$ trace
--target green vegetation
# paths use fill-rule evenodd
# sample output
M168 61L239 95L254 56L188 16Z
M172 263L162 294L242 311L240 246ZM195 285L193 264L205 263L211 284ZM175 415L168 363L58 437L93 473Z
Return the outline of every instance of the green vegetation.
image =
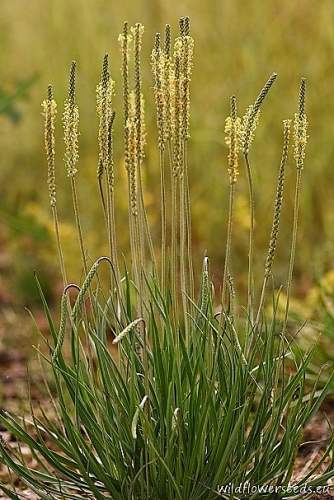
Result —
M14 91L10 92L5 90L0 87L0 113L10 118L13 122L17 122L21 117L20 113L16 107L17 101L24 99L27 97L29 90L31 86L34 82L36 78L33 78L28 80L20 82L15 87Z
M105 227L107 256L99 257L89 270L89 243L85 238L81 206L84 200L76 184L82 168L79 159L79 110L77 94L77 65L72 62L63 115L66 169L71 191L78 242L85 279L80 287L67 281L71 269L66 260L58 218L56 167L57 105L50 85L43 105L49 196L64 287L58 326L39 285L41 297L49 324L50 338L45 338L50 356L41 355L43 368L50 372L50 396L56 415L50 418L42 407L42 418L33 414L29 421L0 410L0 423L31 450L40 468L29 468L19 447L16 453L7 442L0 440L0 459L42 498L82 498L88 495L97 499L213 499L219 497L218 489L231 482L279 486L297 485L321 486L334 476L333 437L317 460L298 479L294 474L294 464L306 425L317 412L329 390L334 372L319 391L317 381L309 392L305 377L311 365L312 353L302 354L291 337L289 315L300 206L299 202L308 133L308 124L305 107L306 81L301 79L298 107L293 117L293 163L295 197L283 315L278 307L282 294L275 295L270 287L280 227L286 166L290 157L290 120L284 120L281 160L279 164L271 233L261 281L255 278L255 194L251 153L256 136L261 110L276 79L276 73L272 74L252 104L239 117L236 96L230 99L230 115L226 121L227 169L230 190L225 263L221 268L222 282L219 287L213 286L208 257L204 257L201 271L194 274L189 180L190 94L194 45L188 17L180 19L180 32L173 42L170 26L166 26L164 36L156 35L151 60L153 73L160 172L160 237L152 236L146 210L142 171L148 143L143 92L142 49L143 26L137 22L130 30L127 22L119 39L122 61L123 103L123 134L114 130L120 112L114 99L114 81L107 54L103 60L100 82L97 87L98 143L97 189L101 199L100 233ZM235 257L233 247L235 228L235 198L241 173L239 163L245 163L249 194L249 232L247 290L243 294L235 284ZM124 265L115 224L118 215L115 182L122 175L115 165L114 152L119 141L123 143L127 182L130 251ZM263 493L262 498L295 497L295 492L283 494ZM13 498L20 497L5 486L4 490Z

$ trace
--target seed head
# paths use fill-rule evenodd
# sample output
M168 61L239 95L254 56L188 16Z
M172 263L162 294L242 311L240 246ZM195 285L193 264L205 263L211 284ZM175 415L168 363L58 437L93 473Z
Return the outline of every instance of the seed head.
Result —
M63 117L65 152L64 158L68 177L74 177L77 172L77 164L79 157L78 151L79 123L79 112L75 97L76 91L76 63L73 61L70 71L68 96L65 102Z
M76 301L72 310L72 317L74 324L78 321L79 315L84 304L85 297L87 293L90 289L92 282L98 270L99 266L102 262L107 261L110 263L110 259L107 257L99 257L92 266L87 274L77 297Z
M165 128L165 132L166 140L171 140L174 133L173 126L174 120L174 116L175 82L174 67L173 62L171 58L171 30L170 25L167 24L165 28L164 53L164 76L163 80L165 100L165 113L166 117Z
M166 57L161 45L161 40L160 35L158 32L155 37L155 45L151 57L152 69L154 80L154 90L156 106L158 135L158 143L160 151L164 151L165 147L166 134L165 130L166 118L166 85L164 81L165 77L165 65Z
M236 183L239 172L238 168L239 158L240 141L241 119L237 115L237 105L235 96L232 96L231 101L231 112L230 116L226 119L225 126L225 142L229 149L228 158L228 171L230 180L230 184Z
M135 96L135 107L136 119L135 117L136 127L137 154L138 156L137 160L138 166L144 158L145 135L146 137L144 118L144 101L142 93L141 61L142 35L143 37L144 27L138 22L131 30L134 41L134 50Z
M62 296L61 301L61 312L59 330L58 334L57 343L52 356L53 361L56 361L61 351L63 344L66 331L66 327L68 310L68 297L66 291L65 291Z
M240 129L240 139L242 151L244 155L248 155L250 147L253 141L255 136L255 132L259 121L260 113L259 109L254 115L254 105L250 105L247 109L242 119L242 123Z
M130 164L129 137L129 130L128 126L129 114L129 71L130 49L132 38L131 34L129 34L128 23L124 21L123 32L119 36L119 41L121 46L122 58L122 65L123 87L123 101L124 123L124 139L125 161L125 166L127 170L129 170Z
M288 157L288 153L290 137L290 130L291 120L283 120L283 147L281 160L278 177L276 194L273 220L271 233L268 252L265 265L265 275L268 277L271 273L275 255L278 237L282 204L283 200L283 195L285 176L285 170Z
M277 77L277 73L273 73L269 78L264 86L261 90L258 96L253 105L249 107L246 113L244 122L243 143L243 152L246 156L249 152L250 145L254 138L254 134L257 126L259 115L260 108L263 102L270 90Z
M182 54L183 58L183 68L182 83L183 93L182 97L183 111L183 124L182 133L184 140L188 139L190 136L190 84L193 65L194 41L190 36L184 36L182 40L183 42Z
M123 32L120 34L118 39L121 47L122 57L122 69L123 83L124 119L125 125L128 119L129 99L129 64L131 48L132 36L129 32L128 27L128 23L124 21Z
M166 24L165 29L165 30L164 51L166 56L170 58L171 54L171 28L169 24Z
M187 16L185 16L184 19L184 35L186 36L190 36L190 18Z
M179 21L180 35L183 36L190 36L190 18L187 16L183 16L185 17L181 17Z
M294 119L294 157L297 169L301 171L304 167L305 153L308 136L307 134L308 122L307 117L305 111L305 105L306 83L305 79L303 78L300 85L299 102L299 108L298 113L295 114Z
M127 124L127 131L129 143L129 162L128 166L129 186L130 203L132 215L137 216L138 214L137 187L137 168L138 154L137 149L138 145L136 133L137 133L136 122L136 101L135 93L134 91L129 94L129 116Z
M172 127L173 131L173 173L174 177L183 175L182 166L182 106L181 97L182 93L181 80L181 61L179 53L176 50L174 53L174 67L175 75L173 107L173 123Z
M126 336L131 332L137 330L140 323L143 323L144 320L142 318L138 318L133 321L123 329L117 337L113 340L113 344L117 344ZM147 398L147 396L146 395L141 404L143 406Z
M270 90L277 77L277 73L273 73L269 78L264 86L261 90L254 104L254 113L258 113L257 112L260 108L263 102Z
M53 90L51 85L49 85L47 99L42 102L42 107L44 119L44 140L46 156L48 168L48 175L47 179L50 203L51 207L56 207L56 192L55 169L55 122L57 111L57 104L53 97Z
M113 112L111 117L109 121L108 127L107 148L108 148L107 153L107 159L108 159L106 167L108 185L111 191L113 191L114 187L114 171L113 148L113 127L115 116L115 112Z
M110 166L108 142L109 132L110 125L113 113L112 104L112 99L114 92L114 83L111 78L109 68L109 61L108 54L105 54L103 62L100 82L97 86L96 94L97 96L97 112L99 119L98 141L99 145L99 159L97 173L98 178L102 176L103 172Z
M205 257L203 261L200 294L200 309L203 314L207 314L207 307L209 302L210 294L210 290L209 271L208 266L209 268L209 262L208 257Z
M180 99L182 119L181 117L182 128L181 131L183 140L187 140L190 136L189 130L190 118L190 84L193 65L194 41L192 37L190 37L190 21L188 17L184 17L179 20L180 30L180 36L175 40L174 49L174 57L180 57L180 80L181 92Z

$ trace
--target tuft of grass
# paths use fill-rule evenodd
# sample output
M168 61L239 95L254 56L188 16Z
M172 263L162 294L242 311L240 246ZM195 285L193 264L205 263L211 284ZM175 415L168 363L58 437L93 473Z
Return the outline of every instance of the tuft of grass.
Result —
M54 319L40 286L39 290L49 324L50 338L46 340L50 355L42 358L49 369L55 415L50 419L42 409L42 418L33 412L29 421L0 410L0 422L19 442L28 445L40 469L30 469L19 447L16 451L0 440L0 459L43 499L92 498L172 500L231 498L220 489L231 483L285 488L284 498L296 496L287 486L323 486L334 476L333 452L334 436L329 441L317 463L300 478L293 477L294 465L305 426L319 409L332 383L334 372L321 390L306 391L306 374L312 358L312 351L305 355L295 350L288 329L289 295L291 287L297 234L301 171L304 165L306 139L305 84L302 79L299 109L295 119L295 158L297 170L296 197L291 256L288 272L286 314L282 321L277 313L278 299L273 299L273 315L266 318L264 306L268 298L267 283L272 274L283 198L284 174L288 159L289 121L285 121L283 151L279 169L272 227L258 308L255 303L257 292L252 273L252 248L255 214L252 175L249 158L250 146L255 134L260 108L277 75L272 75L242 119L237 116L236 97L231 98L231 115L226 124L230 194L229 220L222 288L218 293L213 289L208 257L204 257L198 287L194 285L191 245L191 216L188 177L188 156L190 97L190 81L193 51L189 17L180 20L180 34L172 45L170 27L166 26L164 47L156 35L152 59L161 173L161 266L157 267L144 204L142 170L145 160L144 148L146 140L141 75L142 25L136 24L131 30L126 22L121 37L123 85L124 155L128 179L129 227L131 246L131 266L121 271L117 256L114 188L117 180L113 155L113 125L116 114L112 101L112 82L108 56L104 60L97 96L99 153L97 182L105 218L110 255L100 257L88 271L77 200L75 178L78 155L78 111L75 99L75 63L71 69L69 94L64 112L65 162L71 179L74 209L85 275L82 285L66 284L62 297L59 323ZM240 151L244 156L249 186L251 220L248 287L245 311L239 304L245 298L234 288L232 275L233 245L232 236L233 202L237 179ZM51 207L55 207L53 98L50 93L44 107ZM272 493L257 494L232 498L272 498ZM134 54L133 89L130 74L130 51ZM74 301L68 295L72 288L79 290ZM170 167L170 182L164 174L165 163ZM171 228L167 232L166 216L171 213ZM19 496L4 486L4 491L15 499ZM106 280L101 265L108 270Z

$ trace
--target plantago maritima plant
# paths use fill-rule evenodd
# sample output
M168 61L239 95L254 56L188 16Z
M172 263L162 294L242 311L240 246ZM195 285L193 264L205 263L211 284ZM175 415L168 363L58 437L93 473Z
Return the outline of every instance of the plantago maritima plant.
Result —
M75 99L75 65L71 70L69 95L64 113L65 161L72 184L80 247L85 269L83 285L65 284L60 306L60 319L57 325L38 283L49 326L49 337L45 339L50 355L43 358L49 368L50 394L55 406L55 416L48 416L42 407L39 417L33 411L30 419L20 419L0 409L0 423L19 443L18 451L8 442L0 439L0 460L41 498L46 499L191 500L282 498L295 498L302 487L312 489L325 485L334 475L334 435L311 466L298 477L293 473L296 456L303 441L303 430L322 403L334 378L332 373L323 389L306 394L306 373L312 353L298 357L291 348L287 319L295 253L301 177L306 144L305 81L301 83L299 111L295 118L294 156L297 168L297 180L291 255L288 276L286 317L280 321L275 298L272 317L267 316L264 307L268 292L267 282L273 271L283 199L284 176L288 155L290 121L284 121L283 151L279 170L273 219L259 306L254 308L255 287L253 269L254 192L248 155L257 124L260 107L276 77L272 75L242 120L237 114L236 98L232 96L230 116L226 122L230 200L222 294L215 294L207 255L203 260L198 287L193 284L188 163L190 84L193 44L187 17L180 20L180 36L172 43L170 26L166 26L164 43L156 35L152 56L161 176L161 272L157 272L154 250L144 204L145 133L141 70L142 25L137 24L130 31L126 22L121 37L123 88L124 162L128 177L129 227L131 254L131 269L121 269L118 263L114 209L117 205L117 172L113 153L113 126L116 113L111 100L113 88L108 59L105 55L97 97L99 154L97 171L103 209L106 215L110 255L101 257L87 270L74 180L78 162L78 111ZM234 305L236 291L232 279L232 221L239 169L238 158L240 150L244 155L249 186L251 221L246 312ZM50 89L44 105L50 205L55 208L54 139L55 105ZM255 486L255 493L225 493L228 486L241 484ZM20 442L29 447L38 467L31 469L20 449ZM134 87L130 85L129 54L134 49ZM164 170L166 154L171 176L170 191ZM166 230L169 205L171 209L171 234ZM4 484L3 489L10 498L20 498ZM97 280L105 268L112 280ZM78 292L74 300L68 296L72 287ZM86 295L90 296L90 307L86 307Z

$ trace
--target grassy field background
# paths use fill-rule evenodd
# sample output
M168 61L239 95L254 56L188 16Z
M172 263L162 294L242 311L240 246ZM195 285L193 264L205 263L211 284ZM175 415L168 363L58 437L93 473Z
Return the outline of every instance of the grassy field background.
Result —
M334 46L333 5L331 0L316 2L309 0L254 1L250 2L221 0L136 1L110 2L103 0L31 0L28 7L20 0L2 3L0 25L1 94L10 95L24 82L33 80L25 98L15 101L15 109L21 116L15 120L6 108L0 116L0 215L1 265L0 298L29 304L35 300L33 273L36 268L50 295L57 291L59 280L52 234L52 225L45 186L46 168L44 159L41 104L48 83L53 82L60 113L66 89L68 68L73 58L77 60L79 69L78 98L81 114L79 185L85 233L90 244L91 259L107 251L101 211L96 184L97 146L97 121L95 109L95 87L99 77L101 61L105 51L109 51L116 88L116 127L117 209L119 236L124 253L127 248L125 175L122 155L120 54L117 40L124 20L142 22L146 29L144 39L145 66L144 87L147 107L148 139L144 169L149 216L158 236L159 177L151 74L149 57L155 32L162 30L167 21L176 30L178 16L190 15L195 42L195 67L192 82L192 129L190 161L190 179L192 195L193 227L197 265L206 250L211 257L217 277L221 277L224 253L228 197L228 181L224 140L224 122L228 112L229 96L236 93L241 114L250 103L271 72L278 71L279 78L264 107L251 157L256 187L256 227L257 267L262 270L264 250L269 239L273 196L279 161L283 119L293 116L297 105L298 84L301 76L306 76L308 84L309 141L302 198L302 210L296 268L297 284L296 293L303 297L315 279L330 270L334 259L334 198L333 194L334 116L332 55ZM78 279L81 266L74 230L69 188L64 172L60 116L59 112L57 157L58 200L66 258L71 268L71 279ZM238 183L233 251L235 272L241 284L246 266L249 217L245 176L243 170ZM290 161L280 244L275 273L279 282L284 282L291 230L295 168Z

